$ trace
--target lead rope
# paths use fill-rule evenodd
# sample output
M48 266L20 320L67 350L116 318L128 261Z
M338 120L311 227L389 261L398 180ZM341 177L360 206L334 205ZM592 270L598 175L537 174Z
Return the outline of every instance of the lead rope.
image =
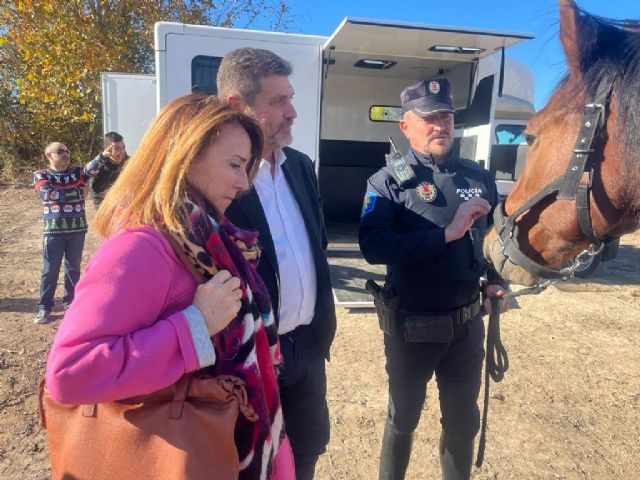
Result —
M481 426L481 430L478 451L475 467L482 467L486 445L486 436L488 421L488 414L490 377L497 383L502 382L505 372L509 369L509 364L507 352L500 338L500 306L499 308L500 297L491 297L491 312L489 318L487 330L487 341L485 366L483 412ZM548 286L558 283L558 280L548 280L531 287L521 289L516 292L509 292L500 298L508 300L515 297L528 294L538 294L545 290Z
M480 468L483 462L486 444L486 435L488 419L489 393L490 377L497 383L501 382L504 377L504 373L508 370L509 364L507 352L501 341L500 334L500 297L491 297L491 311L488 322L487 341L487 349L485 361L484 396L482 421L480 438L476 463L476 467Z

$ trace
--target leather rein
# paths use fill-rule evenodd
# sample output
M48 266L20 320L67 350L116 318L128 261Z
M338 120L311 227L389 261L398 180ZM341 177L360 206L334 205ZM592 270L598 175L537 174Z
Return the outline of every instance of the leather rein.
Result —
M555 178L540 191L512 213L507 216L504 200L495 208L493 220L497 235L491 247L498 241L500 246L499 253L508 261L524 269L534 276L542 279L566 281L572 278L577 270L588 266L603 249L605 239L597 238L593 228L590 212L591 192L594 174L594 143L602 137L609 103L613 86L613 81L605 85L601 82L593 102L585 104L580 127L573 151L572 157L564 174ZM553 195L558 200L572 200L576 203L578 222L582 235L591 242L588 248L579 253L568 266L557 269L546 267L533 260L523 253L518 242L518 231L517 218L545 199ZM588 172L588 183L580 183L583 172ZM552 282L543 282L539 287L547 284Z

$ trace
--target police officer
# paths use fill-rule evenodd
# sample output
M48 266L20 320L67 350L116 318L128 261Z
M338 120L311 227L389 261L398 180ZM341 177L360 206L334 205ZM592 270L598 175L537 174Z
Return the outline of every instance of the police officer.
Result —
M443 479L466 479L470 476L474 439L479 429L480 417L477 402L481 382L484 330L481 295L502 297L501 280L494 271L488 272L489 281L481 287L480 280L487 268L482 255L482 241L492 210L498 203L497 188L488 171L474 162L451 155L454 127L453 119L454 107L448 79L439 78L420 82L405 89L401 94L403 116L398 125L412 147L407 155L388 156L388 164L369 179L362 213L359 241L364 258L371 264L387 264L385 287L373 292L384 340L389 387L388 419L383 434L380 462L380 479L403 479L409 462L413 433L418 424L428 382L434 373L438 384L441 415L440 459ZM506 311L506 300L500 300L501 309ZM491 302L486 300L484 310Z

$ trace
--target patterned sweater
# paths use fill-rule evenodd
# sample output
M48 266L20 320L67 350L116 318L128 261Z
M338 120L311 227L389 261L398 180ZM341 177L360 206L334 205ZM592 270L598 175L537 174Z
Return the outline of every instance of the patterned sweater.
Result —
M106 157L98 156L83 167L77 166L72 166L63 171L58 171L48 168L34 172L33 177L35 189L39 195L43 205L44 235L53 235L82 232L87 232L87 223L85 213L85 186L89 178L97 174L99 167L109 161Z

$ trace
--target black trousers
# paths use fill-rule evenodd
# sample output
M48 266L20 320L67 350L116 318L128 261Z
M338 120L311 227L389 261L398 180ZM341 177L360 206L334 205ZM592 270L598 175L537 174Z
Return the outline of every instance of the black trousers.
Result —
M325 364L325 358L315 344L310 327L302 325L289 334L280 336L281 351L284 358L284 367L278 378L285 426L293 451L296 469L296 480L310 480L314 478L315 466L320 454L324 453L329 440L329 416L326 398L327 386Z
M453 338L450 342L438 343L407 343L402 338L384 335L385 352L387 360L386 365L389 381L389 396L388 421L397 433L404 434L412 432L416 429L426 396L427 383L435 373L438 386L442 428L448 434L459 437L472 438L477 434L480 424L480 415L477 401L481 383L482 364L484 356L484 325L481 314L455 329Z

